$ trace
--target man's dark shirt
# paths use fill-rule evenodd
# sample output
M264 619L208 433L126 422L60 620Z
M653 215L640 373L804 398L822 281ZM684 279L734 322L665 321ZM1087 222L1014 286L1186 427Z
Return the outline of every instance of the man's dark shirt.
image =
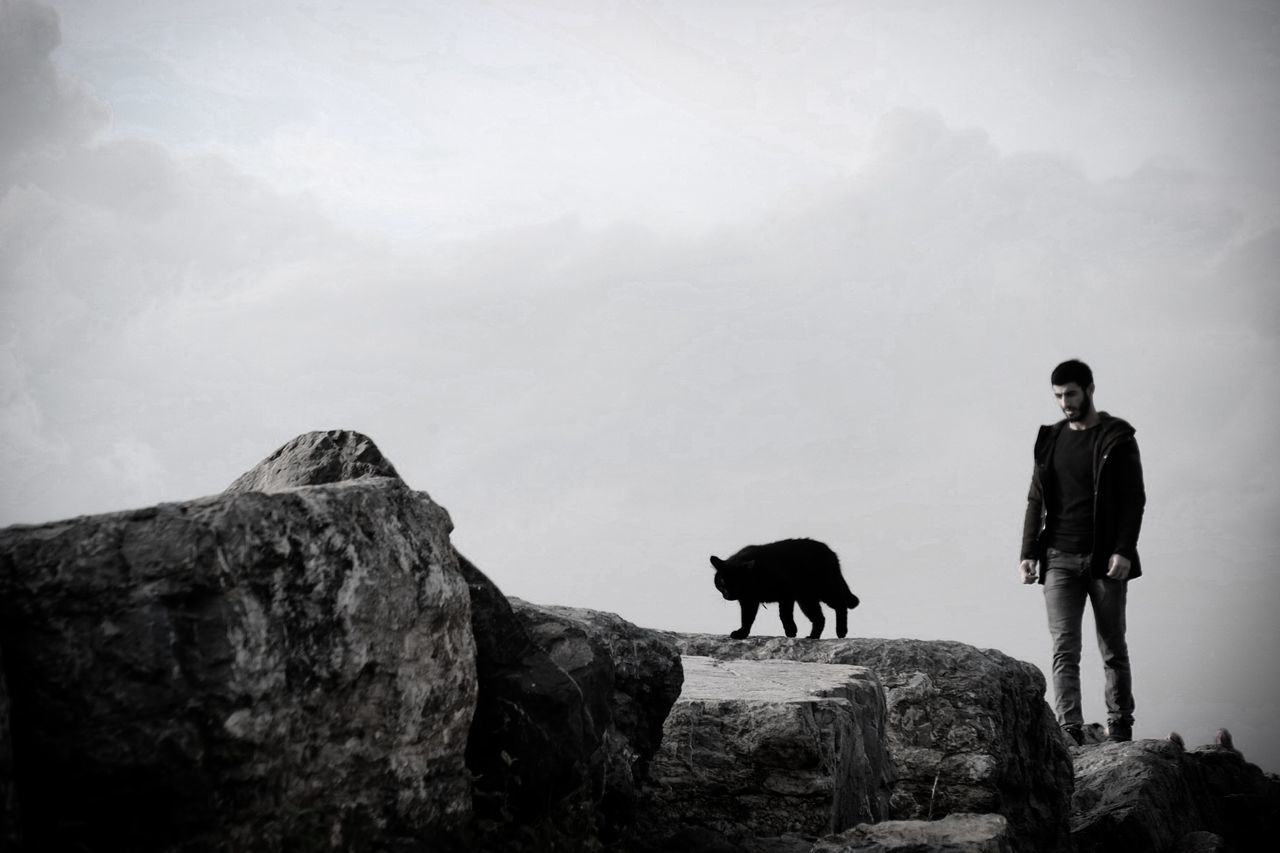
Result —
M1062 429L1054 448L1052 461L1056 499L1052 505L1058 508L1057 516L1047 520L1050 534L1048 546L1068 553L1089 554L1093 548L1094 449L1099 431L1095 428L1082 430Z
M1111 555L1117 554L1130 560L1130 581L1143 573L1137 547L1146 499L1140 455L1132 425L1105 412L1099 412L1100 423L1086 432L1095 433L1097 460L1093 468L1098 480L1095 486L1091 575L1097 579L1106 576ZM1051 425L1042 426L1037 434L1034 450L1034 463L1024 519L1020 559L1043 561L1052 531L1047 524L1057 512L1052 453L1059 437L1070 428L1064 420ZM1040 571L1039 582L1044 583L1045 571Z

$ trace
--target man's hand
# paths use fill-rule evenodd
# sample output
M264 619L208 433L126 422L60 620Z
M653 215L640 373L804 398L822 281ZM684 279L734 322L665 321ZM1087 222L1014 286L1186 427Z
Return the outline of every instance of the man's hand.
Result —
M1119 554L1113 554L1110 559L1108 566L1107 577L1111 579L1120 580L1124 580L1128 579L1131 568L1130 560Z
M1036 582L1038 574L1038 561L1033 559L1021 560L1019 567L1023 584L1032 584Z

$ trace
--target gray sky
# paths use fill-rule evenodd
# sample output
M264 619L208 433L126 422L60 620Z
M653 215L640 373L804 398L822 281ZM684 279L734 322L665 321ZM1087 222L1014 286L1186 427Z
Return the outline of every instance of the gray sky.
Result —
M0 0L0 524L34 522L213 494L298 432L344 427L370 434L408 480L451 510L457 545L509 593L537 601L607 609L648 627L727 633L737 612L714 592L707 556L790 535L827 540L864 604L850 619L855 635L961 640L1049 666L1041 592L1018 584L1015 561L1036 425L1056 419L1047 373L1061 359L1080 356L1095 368L1098 405L1136 424L1150 493L1142 546L1147 575L1131 589L1130 630L1141 738L1179 731L1198 744L1226 724L1251 760L1278 770L1280 486L1271 469L1280 408L1280 10L1276 2L577 2L502 3L60 1L50 5ZM1086 716L1103 719L1098 655L1086 647ZM757 631L780 632L772 608Z

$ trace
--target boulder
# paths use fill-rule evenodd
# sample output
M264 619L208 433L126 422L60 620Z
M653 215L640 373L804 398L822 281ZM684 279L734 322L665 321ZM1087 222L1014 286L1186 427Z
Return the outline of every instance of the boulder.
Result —
M875 675L863 667L804 663L783 660L723 661L706 657L684 656L685 688L665 724L662 746L652 766L652 821L673 832L689 826L710 830L734 843L793 835L813 838L863 822L885 819L894 775L882 739L887 717L883 690Z
M26 843L33 849L371 850L448 835L471 816L470 780L464 754L477 692L469 600L448 536L452 525L443 509L396 480L378 479L266 493L235 493L178 504L0 531L0 637L11 704L15 767Z
M581 685L538 645L499 588L473 563L457 553L457 564L469 590L478 686L474 721L467 741L466 760L473 777L473 803L477 825L472 842L515 849L580 842L626 819L627 787L635 782L618 777L621 761L605 761L605 753L620 756L630 747L610 726L609 714L592 716L587 704L608 707L613 695L612 683L598 684L585 677ZM396 475L394 468L367 437L350 431L311 432L293 439L235 482L228 491L278 489L347 479ZM600 815L601 799L609 801Z
M887 691L889 752L898 776L889 814L895 820L935 820L956 812L1001 814L1008 820L1010 844L1015 848L1052 853L1069 850L1069 813L1073 771L1070 752L1044 699L1045 681L1038 669L993 650L981 650L957 642L872 639L811 640L761 637L735 641L721 635L670 635L684 655L710 656L719 659L781 660L862 666L875 672Z
M601 743L591 760L598 773L598 797L606 837L615 836L635 820L641 787L663 735L663 726L681 690L683 675L680 656L673 645L657 631L642 629L616 615L587 609L532 604L511 598L514 611L533 639L579 686Z
M7 684L4 674L3 650L0 648L0 850L18 849L21 839L16 790L14 783L14 769L10 717L10 705Z
M476 650L477 697L473 724L467 739L466 761L473 778L473 806L486 843L501 843L502 827L537 825L554 815L562 823L571 813L590 806L590 756L599 748L600 738L586 712L580 688L530 637L500 590L479 568L455 551L457 567L467 585ZM294 438L235 481L227 492L261 491L269 493L296 487L379 477L400 479L393 465L367 436L351 430L309 432Z
M954 813L936 821L889 821L878 824L864 824L839 834L821 839L812 849L812 853L1012 853L1013 848L1008 837L1008 823L1002 815Z
M1166 740L1143 740L1126 743L1108 743L1075 751L1076 782L1071 822L1072 834L1079 853L1105 853L1112 851L1158 851L1210 849L1222 841L1227 849L1243 851L1270 850L1280 832L1280 779L1245 761L1236 750L1211 745L1187 752L1179 744Z
M291 440L233 482L225 492L236 493L253 491L270 492L302 486L321 485L368 478L400 478L393 466L370 439L361 433L345 430L307 432Z

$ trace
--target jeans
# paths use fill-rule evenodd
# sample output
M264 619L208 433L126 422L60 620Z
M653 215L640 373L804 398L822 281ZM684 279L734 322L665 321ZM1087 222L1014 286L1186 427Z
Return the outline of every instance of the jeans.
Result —
M1108 714L1108 725L1119 723L1132 726L1134 706L1129 656L1125 638L1127 581L1091 577L1090 555L1064 553L1051 548L1047 554L1044 591L1049 626L1053 647L1053 680L1056 713L1059 724L1064 727L1079 727L1083 725L1079 668L1082 644L1082 619L1086 598L1092 606L1098 645L1105 670L1105 698Z

